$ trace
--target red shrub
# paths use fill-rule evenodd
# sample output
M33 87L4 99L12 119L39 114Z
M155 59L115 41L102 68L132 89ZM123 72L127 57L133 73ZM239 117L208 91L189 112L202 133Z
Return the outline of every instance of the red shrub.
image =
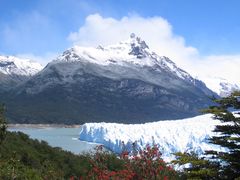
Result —
M123 163L122 168L117 170L115 169L113 170L109 168L109 157L109 153L102 152L102 147L98 148L91 162L92 163L92 167L88 173L87 179L106 180L133 180L131 179L138 180L143 180L145 179L150 180L152 179L157 180L161 180L176 179L177 175L173 168L165 163L161 157L161 152L160 154L159 149L156 145L152 147L147 145L143 150L139 151L132 156L129 156L129 151L123 151L118 160Z

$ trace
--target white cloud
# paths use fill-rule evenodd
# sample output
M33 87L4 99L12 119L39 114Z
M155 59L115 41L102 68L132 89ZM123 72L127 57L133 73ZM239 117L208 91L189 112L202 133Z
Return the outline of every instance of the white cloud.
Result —
M73 32L67 37L74 45L88 46L107 45L116 43L123 40L126 40L132 32L144 39L151 49L161 55L168 56L181 67L194 75L201 77L203 77L208 74L215 76L223 77L236 82L240 82L240 73L238 69L240 66L240 55L228 56L223 55L221 56L214 56L202 57L196 48L186 45L184 38L173 33L171 24L165 19L161 17L152 17L146 18L136 15L130 15L119 19L115 19L110 17L106 18L98 14L94 14L88 16L85 20L85 22L77 32Z
M177 36L172 33L172 28L170 24L164 19L160 17L143 18L139 16L135 15L128 16L118 20L111 18L104 18L98 14L94 14L87 17L84 25L80 28L78 32L71 33L68 38L71 41L75 44L83 46L96 46L100 44L103 45L115 44L117 42L128 39L132 32L139 36L146 41L150 48L159 53L158 54L167 56L173 59L178 59L178 61L182 61L180 65L184 65L186 62L182 59L190 59L198 54L195 48L186 46L185 43L184 38Z
M199 61L197 61L197 63L195 67L194 67L198 73L200 77L204 78L207 76L205 75L210 75L213 77L221 77L226 79L233 83L238 83L240 86L240 55L221 55L215 56L217 55L212 55L210 56L204 57Z

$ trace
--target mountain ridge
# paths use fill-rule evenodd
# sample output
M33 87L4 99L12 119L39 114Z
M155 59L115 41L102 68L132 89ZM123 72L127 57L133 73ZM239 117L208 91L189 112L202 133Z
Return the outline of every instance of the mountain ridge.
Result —
M226 97L230 95L231 95L231 93L235 91L239 91L240 89L240 83L234 82L232 82L224 78L213 76L207 76L202 78L208 88L215 92L220 96L222 97Z
M0 91L7 91L14 88L20 84L27 81L28 79L37 73L43 68L39 63L32 61L29 59L24 59L12 56L6 56L0 55L0 82L1 86L0 87Z
M75 46L65 51L51 62L44 68L25 82L12 89L6 98L4 99L9 108L7 115L12 122L25 123L50 123L81 124L87 122L103 122L140 123L156 121L156 120L177 119L198 115L200 109L208 107L212 103L209 97L217 95L205 86L203 82L194 78L185 71L177 67L175 63L165 56L159 56L150 50L146 42L132 34L130 38L117 44L104 47L100 46L96 48Z
M31 76L43 69L42 65L29 59L24 58L20 58L13 56L6 56L0 55L0 72L7 75L16 75L27 76Z
M212 92L208 91L207 88L204 89L204 83L199 80L194 78L188 73L180 68L178 68L176 64L168 58L164 56L159 56L155 53L149 50L149 48L145 41L142 40L134 34L131 34L131 38L125 41L123 41L115 45L110 45L105 47L99 46L96 48L75 46L65 51L64 53L48 64L49 65L66 62L77 62L97 64L102 66L104 72L94 71L94 73L110 78L116 77L121 78L125 78L130 76L132 78L147 81L154 84L159 85L156 78L145 78L146 74L140 72L136 72L135 69L147 68L151 68L152 71L157 71L161 72L161 70L168 71L172 74L175 74L176 77L183 79L195 85L202 86L202 90L203 90L212 95ZM133 71L135 71L135 74L125 74L124 68L129 68ZM116 64L117 65L122 68L114 68ZM113 72L108 77L107 72ZM70 72L65 70L68 74ZM119 70L119 72L116 71Z

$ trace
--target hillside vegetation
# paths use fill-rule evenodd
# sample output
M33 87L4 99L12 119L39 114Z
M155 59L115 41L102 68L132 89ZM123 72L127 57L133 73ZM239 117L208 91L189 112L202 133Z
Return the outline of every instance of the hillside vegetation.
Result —
M27 135L21 132L10 132L6 131L6 122L4 116L4 112L3 108L0 108L0 179L8 180L19 179L19 180L26 179L33 180L49 179L53 180L64 179L97 179L142 179L165 179L179 177L175 171L163 161L157 147L146 147L146 149L130 156L127 154L130 152L124 152L119 156L110 152L103 151L101 145L94 154L92 153L77 155L65 151L60 148L54 148L48 145L47 142L30 139Z

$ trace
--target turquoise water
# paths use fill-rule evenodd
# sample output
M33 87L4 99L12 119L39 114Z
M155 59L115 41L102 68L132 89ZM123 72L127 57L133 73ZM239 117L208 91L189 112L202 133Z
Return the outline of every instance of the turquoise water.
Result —
M94 149L98 144L81 141L77 138L79 138L79 128L10 128L7 130L12 131L20 131L30 136L30 138L41 140L48 142L48 144L54 147L60 147L65 150L70 151L76 154L93 151Z

